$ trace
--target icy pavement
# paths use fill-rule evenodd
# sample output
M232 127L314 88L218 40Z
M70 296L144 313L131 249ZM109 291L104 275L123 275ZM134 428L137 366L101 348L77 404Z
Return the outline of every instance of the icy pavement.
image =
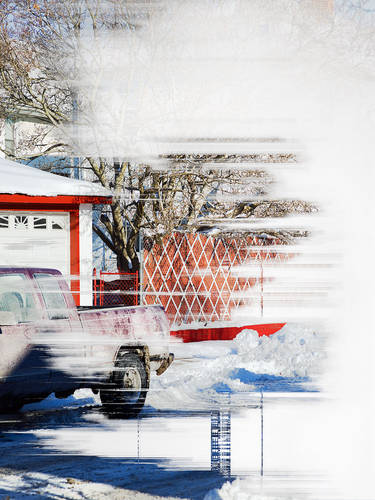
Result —
M89 498L93 500L105 499L106 498L116 500L133 500L168 499L172 500L177 497L163 497L145 494L96 482L87 481L70 478L63 478L41 473L26 473L16 474L9 470L4 470L0 472L6 476L6 481L0 480L0 493L6 495L5 498L16 498L21 500L41 498L59 498L72 499Z
M136 498L139 494L180 498L203 499L208 494L217 496L226 483L237 477L248 478L244 484L249 491L257 492L260 485L256 481L262 478L263 489L267 483L288 495L298 481L298 489L319 485L324 475L324 461L320 455L320 443L312 431L317 422L321 423L321 396L317 393L269 393L252 397L253 407L228 411L185 411L157 410L147 406L138 419L128 421L108 420L96 405L25 413L23 421L4 423L0 441L0 493L15 498L64 498L72 499L101 498ZM223 457L214 453L213 439L217 432L215 417L220 413L229 416L230 435L219 434L222 440L218 450L227 448L227 470L221 468ZM229 482L222 491L231 491ZM281 487L277 481L283 479ZM235 495L227 498L240 498Z
M321 405L325 404L313 381L319 373L324 356L324 341L313 329L294 326L285 328L271 338L259 337L251 331L243 332L233 341L174 345L176 360L163 376L153 378L146 405L139 418L127 421L106 418L91 391L82 390L66 400L59 400L51 396L39 404L25 406L20 414L4 416L1 423L0 446L0 494L11 498L92 499L118 498L125 499L172 498L205 499L255 499L266 490L276 499L275 490L285 498L298 487L298 495L320 484L325 465L320 456L320 442L311 430L322 418ZM244 482L232 481L241 477Z

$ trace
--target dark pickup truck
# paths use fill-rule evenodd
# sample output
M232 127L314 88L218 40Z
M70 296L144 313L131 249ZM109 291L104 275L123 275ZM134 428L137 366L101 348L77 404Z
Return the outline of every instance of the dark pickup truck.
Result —
M15 411L28 402L41 400L51 393L55 393L56 397L67 397L80 388L90 388L99 395L105 411L122 417L135 416L143 407L149 386L152 370L161 375L173 361L173 354L169 353L170 332L166 316L161 306L147 306L100 308L77 308L68 285L59 271L51 269L29 268L17 268L0 266L0 411Z

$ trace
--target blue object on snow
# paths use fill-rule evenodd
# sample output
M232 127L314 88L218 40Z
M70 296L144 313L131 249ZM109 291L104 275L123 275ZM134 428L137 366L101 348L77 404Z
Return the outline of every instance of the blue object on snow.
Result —
M311 380L307 377L285 377L266 374L257 374L249 371L243 368L233 369L229 376L233 380L239 379L244 384L255 386L255 390L267 392L316 392L310 388L307 388L302 385Z
M233 392L228 385L222 382L220 382L215 384L211 387L218 393L231 393Z

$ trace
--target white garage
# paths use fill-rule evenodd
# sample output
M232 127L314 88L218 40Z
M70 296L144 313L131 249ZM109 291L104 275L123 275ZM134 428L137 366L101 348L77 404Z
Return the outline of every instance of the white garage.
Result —
M111 193L102 187L89 182L66 178L0 158L0 265L53 268L61 271L70 283L77 305L92 305L92 204L111 204Z

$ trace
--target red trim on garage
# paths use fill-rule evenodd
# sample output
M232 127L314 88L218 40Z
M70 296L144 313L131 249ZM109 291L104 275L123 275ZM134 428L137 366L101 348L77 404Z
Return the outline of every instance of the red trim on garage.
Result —
M57 205L61 204L70 205L78 205L83 203L90 204L111 204L113 198L102 196L70 196L66 195L52 196L34 196L18 194L0 194L0 203L9 203L12 207L18 203L26 204Z
M66 205L58 204L60 205L40 204L36 204L38 203L33 204L29 203L27 206L20 204L16 205L9 203L2 203L0 196L0 211L11 211L34 212L52 212L50 213L59 212L68 212L79 208L75 205Z
M269 336L280 330L286 323L280 323L278 324L245 325L238 327L224 327L210 328L190 329L171 331L171 334L175 336L183 339L183 342L195 342L213 340L233 340L242 330L249 329L257 331L259 336L263 336L264 335Z

